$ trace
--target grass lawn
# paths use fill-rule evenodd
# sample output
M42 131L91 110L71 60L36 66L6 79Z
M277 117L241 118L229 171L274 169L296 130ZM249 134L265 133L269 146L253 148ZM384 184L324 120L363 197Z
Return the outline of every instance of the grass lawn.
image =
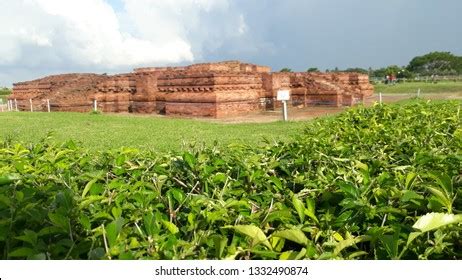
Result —
M70 139L80 142L85 147L96 150L116 148L127 146L160 151L178 150L189 144L194 143L210 145L216 141L223 145L234 143L258 144L263 143L265 138L271 141L287 139L303 130L307 122L282 122L266 123L226 124L204 121L155 117L95 114L83 113L46 113L11 112L7 113L0 113L0 140L9 139L30 142L36 142L46 137L48 132L53 132L53 141L62 142Z
M400 83L393 85L378 84L374 86L376 93L382 92L383 93L416 93L420 87L422 93L445 93L462 92L462 82L445 81L445 82L432 83L418 82L414 82Z

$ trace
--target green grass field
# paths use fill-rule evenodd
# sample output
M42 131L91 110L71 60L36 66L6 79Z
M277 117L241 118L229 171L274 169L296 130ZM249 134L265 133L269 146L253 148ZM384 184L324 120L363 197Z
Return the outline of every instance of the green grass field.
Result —
M100 115L80 113L43 113L13 112L0 114L0 139L11 139L16 141L37 142L44 138L49 132L53 132L53 141L62 142L71 139L80 143L85 147L96 150L116 148L127 146L160 151L179 150L192 143L211 145L216 141L221 145L233 143L259 144L263 143L265 138L271 141L288 139L292 136L301 132L307 122L279 122L259 124L255 123L239 124L229 124L183 119L176 119L153 117L114 115Z
M434 83L416 82L400 83L393 85L378 84L374 86L376 93L382 92L383 93L416 93L420 87L422 93L445 93L462 92L462 82L453 82L449 81L447 82L439 82L435 84Z

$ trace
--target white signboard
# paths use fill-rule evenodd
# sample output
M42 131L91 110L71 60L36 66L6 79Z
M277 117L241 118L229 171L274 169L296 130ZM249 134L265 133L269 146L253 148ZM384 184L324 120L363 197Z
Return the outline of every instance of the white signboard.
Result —
M277 100L280 101L286 101L290 100L290 91L288 90L279 90L277 93Z

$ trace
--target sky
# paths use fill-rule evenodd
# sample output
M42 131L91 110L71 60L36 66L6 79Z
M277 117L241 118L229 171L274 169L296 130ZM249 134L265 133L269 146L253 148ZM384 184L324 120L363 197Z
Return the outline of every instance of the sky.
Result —
M462 0L246 0L0 0L0 86L10 86L15 82L34 79L52 74L81 72L104 73L119 73L130 72L133 68L147 66L184 65L210 61L239 60L269 66L276 72L285 66L299 72L315 66L321 70L338 68L343 69L352 67L377 68L389 65L406 65L413 57L433 51L448 51L462 56L462 30L459 14L462 9Z

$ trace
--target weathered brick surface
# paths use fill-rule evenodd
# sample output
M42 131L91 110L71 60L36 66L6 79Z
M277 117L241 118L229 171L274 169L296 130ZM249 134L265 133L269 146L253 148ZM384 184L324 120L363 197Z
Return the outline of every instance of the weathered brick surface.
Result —
M32 81L15 84L10 99L17 99L20 110L30 110L29 98L33 100L35 110L46 110L46 99L49 99L52 111L68 111L87 112L93 109L93 99L98 101L98 109L107 112L155 113L160 114L185 116L218 117L230 116L260 110L272 110L282 105L276 98L278 90L287 89L291 91L291 106L325 105L332 106L349 106L359 103L374 92L367 75L352 73L271 73L269 67L231 61L217 63L205 63L182 67L156 67L135 69L132 73L111 76L92 74L68 74L51 76Z

